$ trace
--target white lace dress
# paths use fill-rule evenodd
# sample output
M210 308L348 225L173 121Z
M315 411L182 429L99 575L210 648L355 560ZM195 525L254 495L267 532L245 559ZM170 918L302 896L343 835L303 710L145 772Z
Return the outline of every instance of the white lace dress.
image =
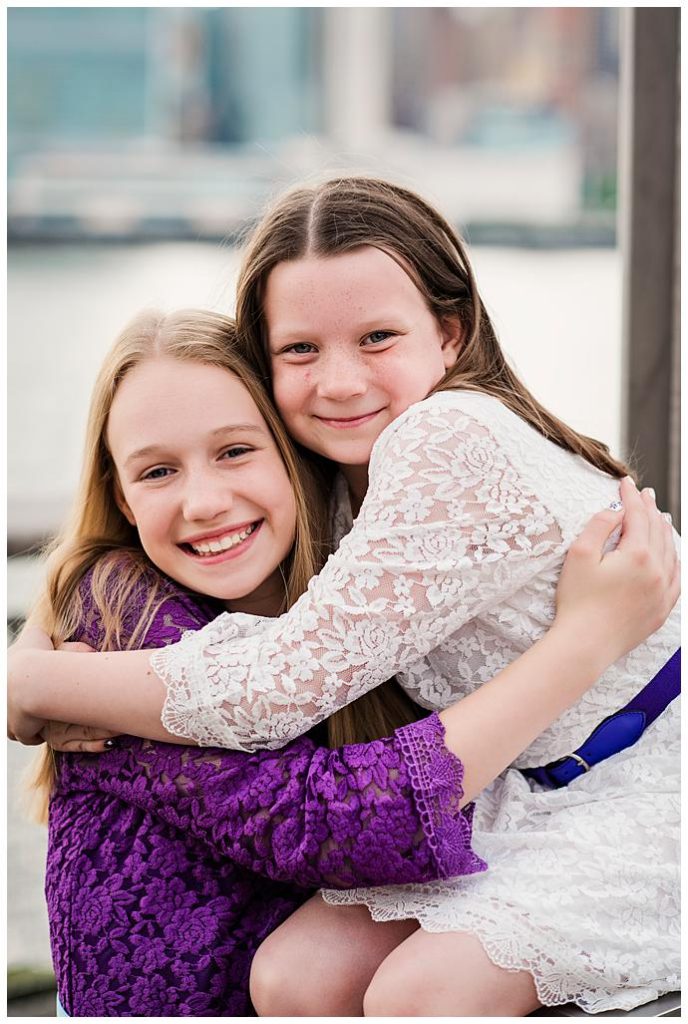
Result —
M617 482L549 442L493 398L472 393L443 391L412 407L384 431L371 458L369 490L357 520L302 598L278 620L226 613L200 631L153 655L152 664L168 688L162 722L173 733L205 744L242 749L277 748L394 674L415 701L429 709L444 708L491 678L543 635L553 619L556 582L567 548L594 512L618 498ZM545 1006L574 1000L586 1010L629 1009L679 986L678 818L679 814L678 701L674 702L637 743L561 790L544 790L511 768L477 800L474 847L491 865L487 874L433 884L324 893L328 903L365 903L376 920L415 918L428 931L469 931L478 936L491 959L501 966L531 971ZM566 712L515 761L518 768L539 766L574 750L605 717L629 702L680 645L678 606L660 631L609 670L575 707ZM338 514L340 534L350 525L342 502Z

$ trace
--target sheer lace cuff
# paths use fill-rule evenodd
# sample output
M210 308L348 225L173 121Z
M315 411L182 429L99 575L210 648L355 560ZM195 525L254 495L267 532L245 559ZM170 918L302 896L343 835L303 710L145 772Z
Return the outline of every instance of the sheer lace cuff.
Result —
M416 804L428 842L437 862L439 877L445 878L476 873L487 869L487 864L471 849L473 806L460 809L460 802L463 795L463 763L445 746L445 729L437 713L395 731L408 767L410 781Z
M175 645L154 651L150 657L150 665L165 685L165 698L161 716L162 724L172 735L195 740L201 746L215 746L237 750L244 749L237 730L233 729L231 717L223 713L223 705L238 704L245 695L240 685L232 685L230 674L220 670L212 674L206 660L206 650L211 649L220 636L225 640L234 639L239 632L229 615L223 614L202 629L185 633Z

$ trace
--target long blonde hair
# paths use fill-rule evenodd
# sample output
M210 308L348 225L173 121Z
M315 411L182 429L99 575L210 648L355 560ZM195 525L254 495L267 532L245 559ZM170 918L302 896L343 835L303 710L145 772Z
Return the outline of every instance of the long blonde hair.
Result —
M125 648L137 648L165 594L161 581L140 545L136 529L127 520L115 501L116 470L107 445L107 423L115 394L124 377L138 364L157 356L221 367L236 376L248 391L271 432L280 453L295 496L296 524L294 545L281 569L285 589L283 608L289 607L303 592L326 558L326 507L312 472L294 447L261 382L239 349L235 321L219 314L191 309L168 314L153 310L142 312L121 332L101 367L92 394L81 478L69 523L49 548L47 579L34 614L56 644L73 637L85 613L78 586L87 570L93 569L91 589L94 608L102 623L105 650L121 649L123 632L128 634ZM39 793L38 817L43 817L55 775L55 763L51 750L45 750L32 782ZM127 616L133 594L144 583L147 595L144 609L132 632Z
M556 445L580 456L600 470L620 479L630 470L611 455L607 446L574 430L547 410L531 393L508 365L487 311L480 296L464 244L445 219L417 194L389 182L365 177L344 177L307 187L300 186L282 195L268 210L247 243L239 277L236 309L238 326L244 344L267 379L270 373L263 302L268 275L278 263L307 257L330 257L370 245L400 258L439 323L458 317L464 338L456 362L433 390L459 389L491 394ZM373 691L360 699L360 708L346 707L330 720L337 733L360 738L361 721L367 717L362 707L369 706L371 722L381 713L379 703L387 699L387 694ZM323 472L323 459L312 458ZM340 719L347 721L340 731Z

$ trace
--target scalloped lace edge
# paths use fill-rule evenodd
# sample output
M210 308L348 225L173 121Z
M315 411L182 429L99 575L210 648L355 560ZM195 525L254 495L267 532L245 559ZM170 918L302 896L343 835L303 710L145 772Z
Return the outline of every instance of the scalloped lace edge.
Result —
M411 785L419 815L442 878L471 874L486 870L487 864L471 849L473 805L461 811L460 802L464 794L463 785L464 768L459 758L446 747L444 726L435 712L427 718L395 730L407 764ZM437 774L437 756L441 756L443 772Z

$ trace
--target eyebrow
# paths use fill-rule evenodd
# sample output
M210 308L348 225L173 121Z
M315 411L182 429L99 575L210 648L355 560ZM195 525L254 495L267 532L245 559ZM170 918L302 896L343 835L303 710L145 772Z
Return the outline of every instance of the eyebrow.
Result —
M265 436L265 428L252 424L244 424L240 423L227 425L214 429L209 436L214 437L225 434L238 432L245 433L251 433ZM124 465L126 466L135 461L142 458L152 456L165 451L166 445L149 445L132 452L126 459Z
M398 310L384 309L372 316L368 316L355 324L353 329L355 333L362 333L376 329L380 329L384 323L390 324L399 323L401 316ZM291 341L301 338L310 340L311 335L315 336L316 332L290 325L283 329L278 328L273 331L268 331L268 338L270 342L281 344L285 341Z

